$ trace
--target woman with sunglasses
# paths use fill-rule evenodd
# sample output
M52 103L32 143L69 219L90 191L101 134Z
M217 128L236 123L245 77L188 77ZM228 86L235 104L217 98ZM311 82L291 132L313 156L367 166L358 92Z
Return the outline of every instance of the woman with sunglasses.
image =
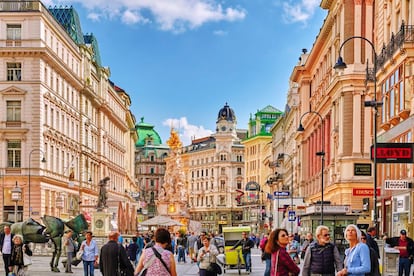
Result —
M311 243L308 247L305 253L304 260L302 275L305 276L319 275L330 276L335 276L335 271L342 271L343 267L339 251L336 245L332 243L330 239L329 228L322 225L317 227L315 232L316 242Z
M265 248L265 252L271 254L271 271L270 275L285 276L292 275L299 275L300 269L295 263L286 251L286 247L289 242L288 233L286 229L277 229L272 231L269 237Z

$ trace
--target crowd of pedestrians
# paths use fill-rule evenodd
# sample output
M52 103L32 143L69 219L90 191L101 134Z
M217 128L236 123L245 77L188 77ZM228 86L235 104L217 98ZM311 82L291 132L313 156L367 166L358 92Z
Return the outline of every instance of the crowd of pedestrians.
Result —
M154 232L150 231L144 234L137 232L131 239L125 239L116 231L109 233L107 242L99 249L91 231L83 233L85 240L78 244L72 237L72 230L66 231L62 241L67 257L65 268L65 273L72 273L72 264L77 260L83 263L84 276L94 276L94 270L99 269L103 276L119 275L124 276L135 276L140 275L145 271L149 275L177 275L176 264L189 262L197 264L200 276L216 276L221 273L217 265L223 262L220 258L220 248L225 245L218 242L223 237L216 237L212 234L202 231L198 234L193 232L185 233L180 231L173 233L164 228L159 228ZM289 276L293 275L314 276L380 276L380 249L376 241L377 232L375 227L369 227L366 233L353 224L346 226L343 236L347 243L347 248L342 256L339 249L332 239L329 227L322 225L318 226L314 233L306 233L302 239L298 234L293 234L282 228L274 230L260 237L252 233L242 232L241 236L227 252L240 250L247 274L252 272L251 257L251 249L258 246L262 251L261 259L266 265L264 276ZM29 245L25 244L22 236L11 233L10 227L6 225L0 235L0 247L6 275L10 273L20 276L28 275L29 264L26 259L31 257L32 253ZM414 241L407 236L407 230L401 230L399 236L393 237L384 237L385 246L395 248L399 253L399 276L409 276L414 257Z
M369 227L366 233L352 223L345 228L344 237L347 242L347 248L342 256L337 246L332 240L329 227L321 225L316 228L315 233L307 233L300 246L298 236L288 233L286 229L277 229L273 231L269 235L264 235L260 243L260 247L262 250L262 260L266 265L264 276L278 275L279 276L297 275L310 276L380 276L380 250L376 239L377 232L375 227ZM414 257L414 241L408 237L406 230L400 230L400 236L390 238L384 237L385 247L391 247L398 250L399 254L399 263L398 276L409 276ZM302 259L303 264L301 272L300 270L300 259Z

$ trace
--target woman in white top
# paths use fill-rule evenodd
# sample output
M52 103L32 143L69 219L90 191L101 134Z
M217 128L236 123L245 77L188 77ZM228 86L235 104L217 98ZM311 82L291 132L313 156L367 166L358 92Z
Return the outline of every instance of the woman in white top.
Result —
M210 238L206 236L202 239L203 247L198 251L199 253L197 259L200 262L199 267L199 275L202 276L215 276L218 274L212 271L208 271L207 268L209 267L210 263L216 263L216 258L219 253L217 248L212 244L210 244Z

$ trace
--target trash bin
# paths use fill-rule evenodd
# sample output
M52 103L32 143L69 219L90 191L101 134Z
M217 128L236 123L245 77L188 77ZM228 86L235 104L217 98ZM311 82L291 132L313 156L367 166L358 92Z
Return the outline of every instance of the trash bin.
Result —
M382 275L385 276L391 276L398 275L399 263L399 251L400 250L385 246L384 249L382 261L382 265L383 271Z

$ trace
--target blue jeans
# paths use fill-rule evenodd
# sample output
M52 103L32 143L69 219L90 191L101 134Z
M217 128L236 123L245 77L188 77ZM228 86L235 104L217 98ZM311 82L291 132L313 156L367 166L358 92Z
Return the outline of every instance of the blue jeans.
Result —
M181 259L184 263L186 262L185 259L185 250L184 246L178 246L178 258L177 262L180 262Z
M410 260L407 258L401 258L400 256L399 261L399 274L397 275L401 276L403 275L403 271L404 269L404 274L405 276L409 276L411 265Z
M138 250L136 254L136 259L134 263L135 268L136 267L138 263L142 253L142 250Z
M83 260L84 276L94 276L94 261L87 261ZM88 273L89 271L89 275Z
M266 258L265 261L266 266L265 269L264 276L270 276L271 270L271 258Z
M242 254L243 256L243 257L245 264L246 271L250 271L251 273L251 252L247 252Z

